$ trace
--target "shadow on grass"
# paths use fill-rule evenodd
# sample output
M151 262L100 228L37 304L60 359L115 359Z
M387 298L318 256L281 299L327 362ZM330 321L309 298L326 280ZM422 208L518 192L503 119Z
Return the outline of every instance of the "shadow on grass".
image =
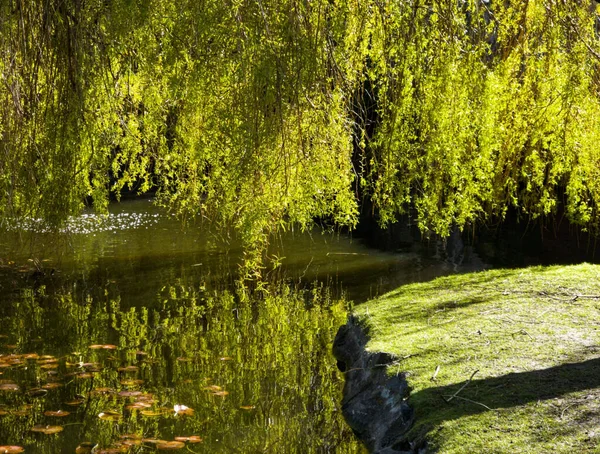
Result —
M432 294L451 290L460 292L462 289L483 288L487 290L494 291L503 290L507 285L505 281L509 279L517 278L511 285L518 284L524 284L523 290L532 290L531 285L546 287L547 282L540 280L546 275L555 272L558 267L554 266L540 267L495 269L476 272L454 273L447 275L437 277L431 280L415 282L407 288L406 286L402 286L376 299L383 301L404 296L408 291L415 300L424 297L428 297ZM523 274L526 282L522 282L518 279Z
M451 385L428 388L411 394L409 401L417 413L417 420L426 419L426 424L437 426L444 421L479 413L518 406L533 402L557 398L570 393L600 388L600 357L580 362L563 364L545 369L509 374L493 378L468 380ZM449 402L446 401L458 391L458 395Z
M478 272L462 273L454 273L442 276L438 276L430 280L415 282L411 283L410 293L416 297L423 295L426 296L438 291L445 291L449 288L469 288L469 287L486 285L494 283L501 283L505 280L521 273L523 269L498 269ZM406 292L406 288L403 286L378 298L384 300L398 297Z

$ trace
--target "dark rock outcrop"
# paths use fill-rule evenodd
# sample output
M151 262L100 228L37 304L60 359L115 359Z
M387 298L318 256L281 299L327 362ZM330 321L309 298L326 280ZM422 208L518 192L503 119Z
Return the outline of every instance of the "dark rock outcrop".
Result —
M374 353L364 350L369 337L359 325L354 317L350 317L346 325L341 326L334 341L333 353L338 361L338 367L345 375L345 383L342 402L342 410L345 419L356 435L365 445L371 454L396 454L425 453L424 447L415 446L405 437L414 420L414 412L406 400L410 390L403 374L389 375L386 367L394 361L394 357L386 353Z

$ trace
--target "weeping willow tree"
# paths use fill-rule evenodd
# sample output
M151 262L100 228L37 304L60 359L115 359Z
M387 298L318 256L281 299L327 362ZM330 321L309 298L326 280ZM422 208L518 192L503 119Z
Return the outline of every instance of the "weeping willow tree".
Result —
M572 222L587 227L598 227L600 198L599 105L600 46L595 2L559 0L311 0L43 0L5 0L0 6L0 216L4 218L40 217L57 224L92 200L96 210L105 210L111 193L157 189L157 201L186 218L199 217L239 232L249 244L264 245L270 232L293 225L308 226L316 217L352 227L357 222L357 190L371 198L383 225L414 209L421 229L447 235L450 228L504 217L509 209L533 218L565 212ZM364 104L371 95L375 110Z
M371 77L378 87L382 121L375 140L375 152L368 166L373 197L386 223L398 213L414 207L421 229L446 235L454 224L460 227L495 217L502 219L510 209L527 218L541 218L565 211L571 221L584 226L597 228L600 198L599 105L600 60L596 3L579 1L472 1L460 0L456 2L390 2L380 7L374 22Z
M263 242L266 233L277 227L294 223L306 226L315 217L327 217L339 224L355 224L357 207L351 190L352 123L349 118L349 97L360 78L363 62L350 52L360 40L361 15L367 14L357 2L341 8L327 2L288 1L284 2L107 0L11 1L3 3L0 10L2 127L0 177L2 216L38 216L58 222L81 208L86 197L91 197L97 210L105 208L110 194L134 187L141 192L157 187L159 201L185 216L203 216L223 226L234 226L250 243Z

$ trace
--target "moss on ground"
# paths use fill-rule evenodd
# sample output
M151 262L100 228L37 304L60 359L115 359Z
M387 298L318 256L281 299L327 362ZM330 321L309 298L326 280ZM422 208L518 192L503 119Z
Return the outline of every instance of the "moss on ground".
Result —
M490 271L440 278L430 282L405 286L356 308L356 313L367 325L371 339L368 345L369 350L390 352L398 356L398 361L388 369L390 373L405 372L412 389L410 401L416 412L417 421L410 434L412 438L427 438L430 447L444 453L600 453L600 266L584 264L575 266L562 266Z

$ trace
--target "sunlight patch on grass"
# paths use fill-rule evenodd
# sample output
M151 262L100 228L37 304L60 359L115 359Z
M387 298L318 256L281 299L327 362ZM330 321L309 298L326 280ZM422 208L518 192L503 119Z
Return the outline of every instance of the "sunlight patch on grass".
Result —
M540 267L509 270L495 270L440 278L430 282L405 286L356 308L356 313L369 329L369 350L390 352L399 360L389 369L390 373L405 372L412 389L410 401L416 412L417 421L410 434L413 438L427 438L430 447L445 453L486 452L534 453L547 452L600 452L600 405L597 400L600 395L600 266L584 264L575 266Z

